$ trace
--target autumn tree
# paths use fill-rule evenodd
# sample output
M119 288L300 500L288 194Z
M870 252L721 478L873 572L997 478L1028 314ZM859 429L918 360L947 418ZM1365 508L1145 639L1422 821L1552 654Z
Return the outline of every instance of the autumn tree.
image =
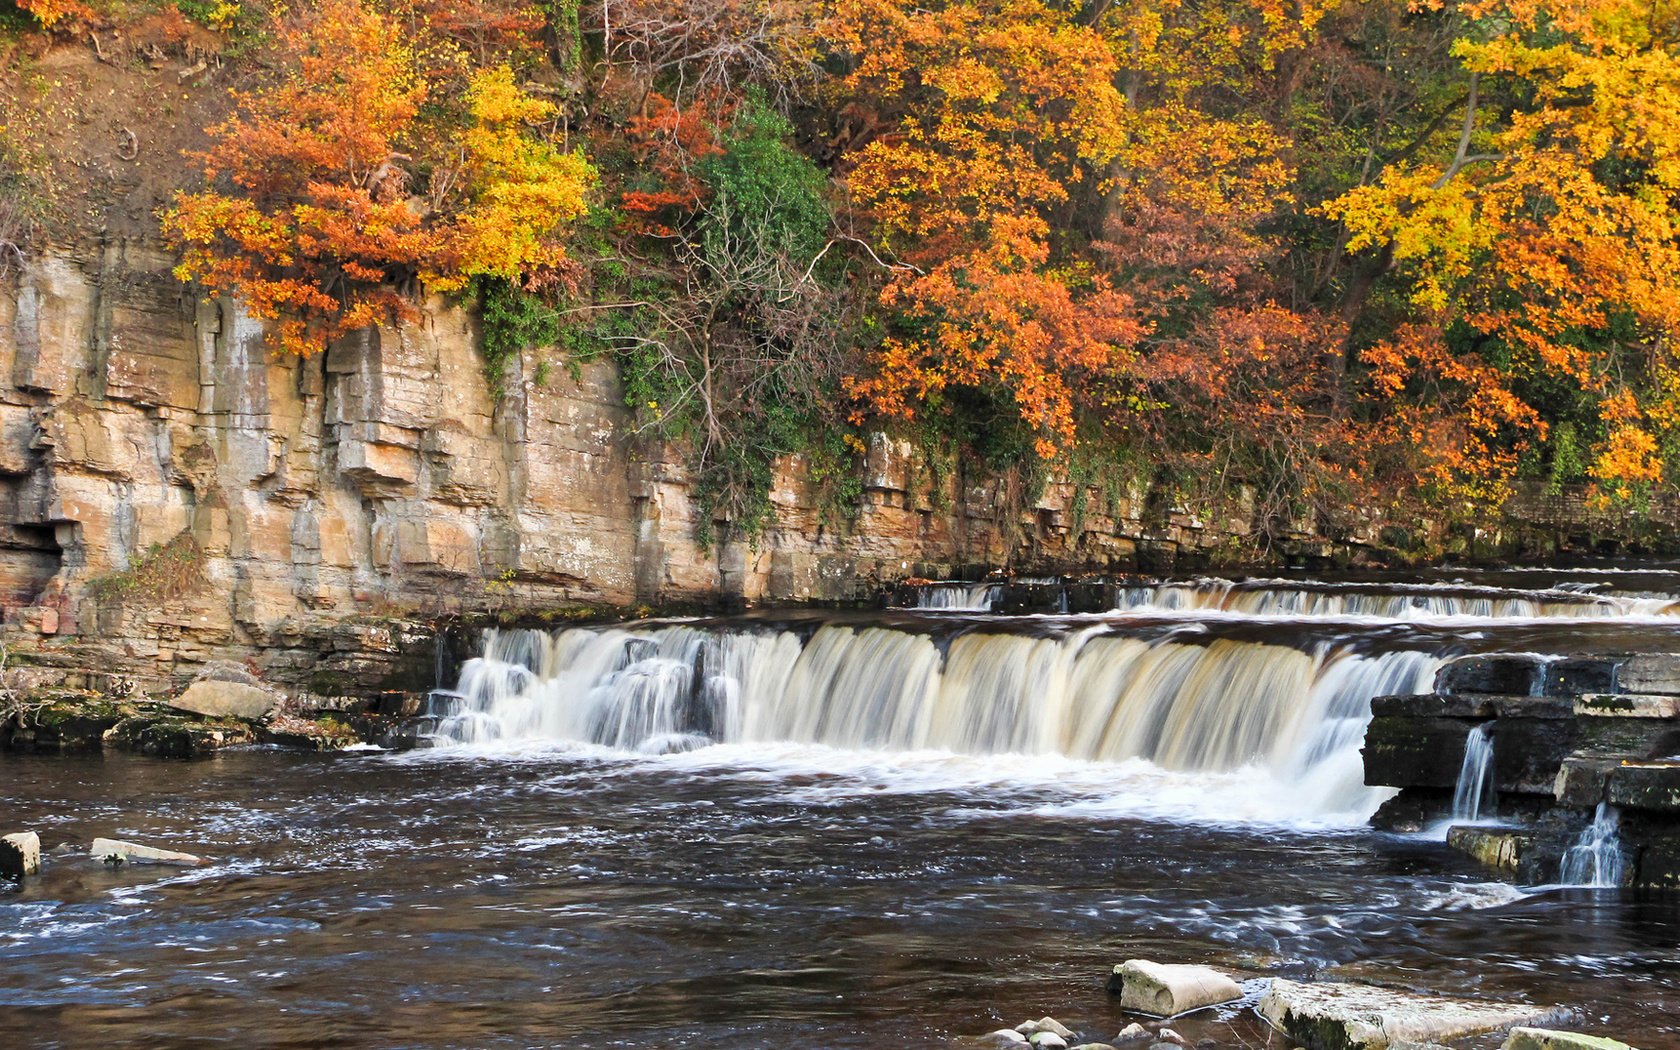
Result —
M1652 412L1664 415L1665 399L1638 396L1667 366L1667 342L1680 316L1680 248L1675 239L1675 203L1680 173L1680 111L1666 102L1680 87L1674 10L1639 0L1558 0L1536 4L1470 3L1455 9L1465 28L1453 50L1462 65L1462 113L1438 148L1394 164L1324 207L1349 230L1348 248L1374 254L1402 286L1415 319L1364 353L1377 385L1402 398L1426 390L1445 395L1463 416L1463 442L1433 463L1440 480L1496 497L1536 445L1584 426L1594 433L1587 471L1611 492L1627 496L1663 476Z
M558 225L581 214L594 171L579 155L562 153L531 136L524 126L552 114L552 106L520 93L506 67L481 71L467 87L465 125L442 150L439 135L421 119L421 107L434 91L387 17L353 0L326 0L298 22L277 27L282 73L273 86L236 94L237 113L213 132L215 141L202 158L208 189L180 196L164 218L165 233L182 251L177 276L217 294L234 294L255 317L273 321L273 343L284 352L309 355L350 330L407 316L417 281L448 292L479 273L516 279L559 262Z
M1051 248L1055 230L1075 195L1090 191L1122 147L1124 130L1114 57L1098 33L1069 19L1065 9L1029 0L948 3L912 8L887 0L847 0L835 4L824 30L829 46L850 65L844 86L852 106L869 107L876 134L845 157L848 187L868 216L893 272L879 296L891 322L852 391L875 411L906 418L937 408L951 388L1000 389L1012 399L1039 455L1047 458L1071 443L1075 432L1075 388L1090 377L1123 364L1142 328L1131 319L1131 299L1089 267L1068 268Z

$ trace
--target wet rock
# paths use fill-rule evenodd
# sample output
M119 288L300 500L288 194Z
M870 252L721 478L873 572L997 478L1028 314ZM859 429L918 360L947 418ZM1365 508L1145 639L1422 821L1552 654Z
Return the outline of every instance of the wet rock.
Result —
M1030 1021L1024 1022L1016 1027L1017 1032L1029 1037L1040 1032L1050 1032L1064 1039L1070 1039L1074 1037L1075 1033L1052 1017L1046 1016L1036 1021Z
M1618 670L1616 682L1618 691L1633 693L1680 695L1680 654L1666 653L1640 653L1628 657Z
M1680 812L1680 762L1645 763L1624 763L1608 773L1607 800L1620 807L1668 813Z
M1068 1050L1069 1044L1066 1038L1052 1031L1039 1031L1030 1036L1028 1040L1030 1045L1041 1050Z
M1310 1050L1390 1050L1401 1041L1449 1041L1543 1020L1548 1011L1524 1004L1486 1002L1415 995L1372 986L1336 983L1305 984L1277 978L1261 1000L1258 1012L1271 1026Z
M1448 830L1446 841L1449 847L1456 849L1491 867L1512 873L1516 872L1524 853L1532 843L1532 836L1520 830L1470 825L1455 825Z
M1083 1043L1072 1046L1071 1050L1117 1050L1117 1048L1111 1044L1105 1043Z
M1525 1027L1513 1028L1500 1050L1634 1050L1627 1044L1611 1038L1585 1035L1576 1033Z
M245 722L227 719L207 720L194 716L169 714L153 711L131 716L120 721L104 734L103 741L108 746L158 757L189 758L207 754L225 747L255 742L256 736L253 727Z
M36 832L23 832L0 836L0 878L18 881L25 877L39 874L41 853L39 837Z
M1117 1044L1123 1044L1140 1042L1152 1038L1151 1033L1140 1024L1134 1022L1128 1025L1113 1037L1113 1042Z
M1010 1047L1027 1046L1027 1038L1013 1029L1001 1029L981 1036L963 1037L953 1040L951 1046L957 1050L1005 1050Z
M1438 694L1482 694L1539 695L1544 684L1543 658L1527 655L1490 654L1461 657L1447 662L1437 672L1435 684Z
M1184 1037L1174 1030L1167 1027L1163 1027L1157 1031L1156 1036L1158 1040L1178 1046L1183 1046L1187 1045L1187 1041Z
M205 859L191 854L119 840L96 838L93 842L90 852L95 859L107 863L118 864L122 863L155 864L189 867L203 866L208 863Z
M134 706L87 691L56 689L31 692L23 697L26 714L7 720L0 720L0 745L8 749L29 752L95 750L101 748L104 734L124 718L136 712Z
M1130 960L1115 967L1108 986L1111 994L1119 992L1121 1009L1157 1016L1168 1017L1241 998L1243 993L1236 982L1218 971L1202 966L1155 963L1143 960Z
M255 722L269 713L278 701L276 696L248 682L219 679L202 679L193 683L179 696L169 702L170 708L215 718L233 718Z

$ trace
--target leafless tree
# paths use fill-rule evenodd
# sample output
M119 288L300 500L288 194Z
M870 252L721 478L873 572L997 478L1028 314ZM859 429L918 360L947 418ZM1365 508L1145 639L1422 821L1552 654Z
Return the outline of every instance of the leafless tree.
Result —
M733 93L754 85L783 108L816 72L814 17L820 5L794 0L600 0L579 12L582 30L599 36L607 63L635 68L647 81L670 85L670 96L680 105L699 94L712 92Z

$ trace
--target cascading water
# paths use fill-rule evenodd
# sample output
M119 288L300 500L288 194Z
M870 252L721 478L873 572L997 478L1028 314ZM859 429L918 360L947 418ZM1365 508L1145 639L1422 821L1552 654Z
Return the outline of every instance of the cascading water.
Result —
M519 739L574 741L642 751L666 751L704 742L779 742L898 752L937 751L965 755L1058 756L1097 763L1142 759L1169 770L1218 773L1256 767L1299 793L1302 812L1369 811L1385 792L1363 787L1358 749L1372 696L1425 688L1438 661L1427 653L1407 650L1365 656L1330 644L1312 650L1225 639L1206 644L1116 636L1094 627L1059 637L977 632L960 634L942 645L929 635L894 628L830 623L805 640L789 630L660 627L638 630L491 631L482 656L465 665L458 691L439 700L437 735L464 743Z
M1474 727L1467 736L1465 752L1455 788L1452 815L1454 821L1479 821L1485 812L1491 812L1497 798L1491 774L1493 766L1493 747L1492 722L1484 722Z
M1564 885L1594 888L1615 888L1621 884L1623 864L1619 838L1619 814L1615 806L1602 802L1597 807L1594 820L1582 833L1577 842L1564 853L1559 882Z
M1427 691L1441 661L1489 630L1533 632L1563 616L1596 621L1662 613L1667 600L1618 599L1553 590L1516 592L1432 585L1299 585L1205 581L1118 593L1124 610L1104 615L975 621L901 611L872 622L855 616L783 625L747 620L613 628L488 632L483 655L465 665L456 691L438 694L431 713L441 742L567 742L645 753L683 751L709 744L750 745L755 754L817 748L903 755L1025 756L1043 763L1145 764L1189 795L1217 782L1227 801L1264 797L1266 818L1367 817L1390 792L1364 786L1360 746L1374 696ZM1491 740L1483 730L1470 739L1454 812L1457 819L1478 820L1490 810ZM939 585L920 593L930 607L991 606L1002 584ZM1016 581L1017 586L1059 587L1055 581ZM1485 626L1466 630L1467 616L1480 616Z
M991 611L1003 586L997 583L966 584L940 582L917 587L915 608L923 610L964 611Z
M1587 594L1562 587L1533 591L1517 591L1450 584L1357 584L1306 586L1279 580L1235 581L1213 578L1158 585L1117 587L1115 609L1125 611L1190 611L1227 612L1253 616L1327 617L1370 617L1405 620L1451 617L1500 618L1590 618L1664 614L1676 605L1671 597L1633 597Z

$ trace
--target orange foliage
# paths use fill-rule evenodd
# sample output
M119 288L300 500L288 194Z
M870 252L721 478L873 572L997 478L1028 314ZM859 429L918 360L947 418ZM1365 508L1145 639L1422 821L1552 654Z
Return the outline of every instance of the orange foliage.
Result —
M43 28L51 30L73 31L77 26L98 25L102 21L92 8L78 0L16 0L17 6L34 17Z
M682 107L655 91L646 99L645 112L630 119L625 135L640 170L636 185L621 194L620 205L628 217L630 231L661 237L673 236L672 222L693 212L703 201L708 190L695 170L699 160L722 153L718 129L727 125L731 113L713 93Z
M557 223L581 214L594 171L578 155L562 155L520 131L523 122L545 118L553 108L522 96L505 67L480 75L467 90L473 126L463 137L465 189L428 201L411 195L412 144L423 139L416 117L430 90L389 19L353 0L323 0L306 19L277 29L288 72L268 89L236 93L238 113L213 131L216 141L201 158L210 190L180 195L164 219L165 234L182 250L177 277L238 298L255 317L276 322L272 340L285 353L313 354L346 332L410 315L414 309L399 289L423 276L439 290L457 290L473 273L512 277L557 264L562 254L553 236Z
M880 298L902 321L881 346L872 373L853 379L851 390L879 412L906 417L948 385L1001 386L1013 396L1023 420L1036 429L1039 454L1050 456L1073 441L1077 378L1123 364L1140 327L1128 318L1129 301L1095 274L1060 271L1050 259L1051 217L1081 183L1092 187L1121 148L1123 101L1114 87L1117 66L1101 37L1039 0L956 2L909 8L889 0L839 0L823 30L831 45L855 63L845 87L853 98L880 109L887 132L848 155L850 188L874 220L881 244L910 264L895 271Z

